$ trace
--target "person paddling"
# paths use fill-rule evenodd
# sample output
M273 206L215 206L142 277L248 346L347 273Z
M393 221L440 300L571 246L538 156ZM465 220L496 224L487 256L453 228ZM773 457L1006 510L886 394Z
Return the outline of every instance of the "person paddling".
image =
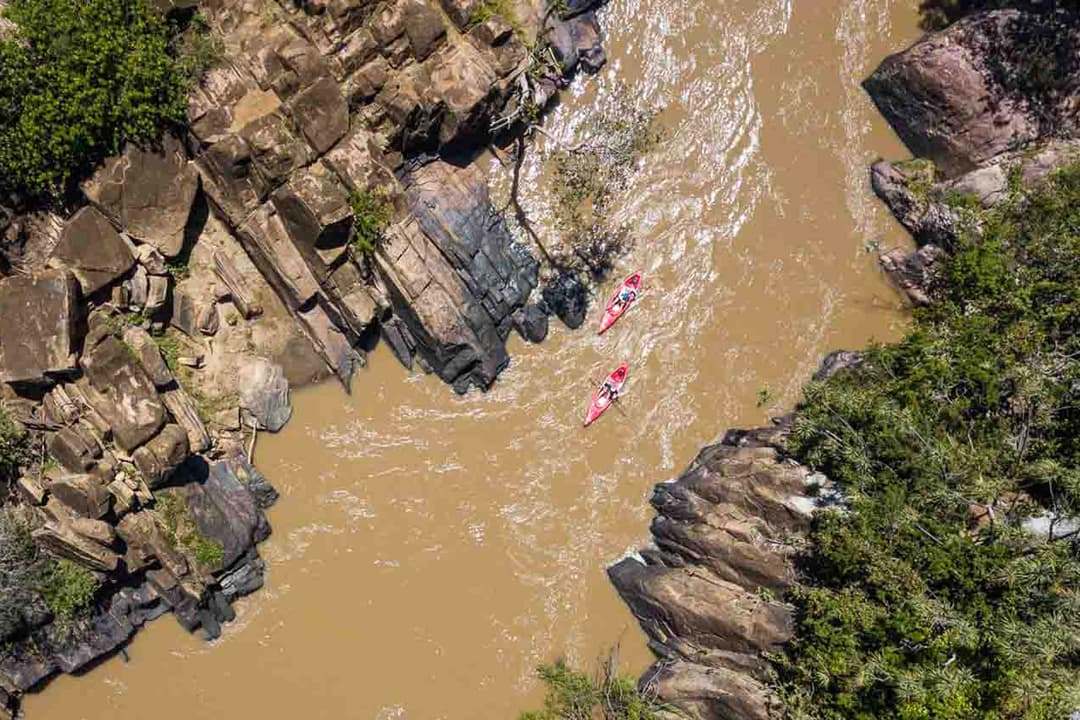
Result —
M616 298L613 308L617 310L627 306L636 299L636 292L634 289L627 287L623 287L623 288Z
M602 398L607 397L612 402L616 401L619 395L619 391L618 388L610 378L605 380L603 384L599 395Z

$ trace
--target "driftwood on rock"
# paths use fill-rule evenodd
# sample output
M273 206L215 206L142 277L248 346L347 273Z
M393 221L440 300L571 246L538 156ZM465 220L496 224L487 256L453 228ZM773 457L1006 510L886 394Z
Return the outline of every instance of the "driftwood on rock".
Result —
M219 251L214 254L215 271L218 277L228 290L229 295L235 307L244 319L249 319L262 313L262 309L253 290L233 262L225 253Z

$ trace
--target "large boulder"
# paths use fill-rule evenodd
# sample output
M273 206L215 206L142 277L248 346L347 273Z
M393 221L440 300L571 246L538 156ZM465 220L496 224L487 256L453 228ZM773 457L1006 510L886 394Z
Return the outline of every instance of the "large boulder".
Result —
M128 144L121 155L107 160L102 168L83 184L83 189L89 200L118 227L140 242L151 244L168 257L176 256L182 249L185 230L198 186L198 174L192 164L188 163L181 141L170 135L165 138L160 149L146 149Z
M289 182L276 190L271 198L284 227L309 266L320 279L325 279L330 267L336 264L346 251L353 218L346 189L336 178L331 170L322 164L317 164L294 173Z
M349 127L348 106L340 89L331 77L325 75L296 96L291 103L290 109L294 122L311 145L320 155L327 152L344 136Z
M606 55L602 46L602 37L599 24L595 12L589 11L566 20L557 20L553 18L547 37L548 42L561 66L564 75L570 76L578 67L587 72L596 73L606 62Z
M135 263L129 245L123 241L113 226L96 208L87 206L81 209L66 223L59 241L50 258L50 264L70 269L78 280L84 295L89 295L111 283L128 272Z
M156 434L165 423L165 411L152 382L130 349L111 334L100 334L95 339L93 331L87 338L87 344L81 362L87 382L81 387L92 407L108 423L117 444L126 452L132 452Z
M60 476L47 482L48 492L76 515L84 518L99 519L105 516L111 508L112 496L98 479L90 475L80 474Z
M1077 129L1076 98L1080 88L1080 18L1073 14L1029 13L1010 9L972 15L940 32L925 36L911 47L886 59L863 84L869 95L914 155L933 160L949 178L972 170L994 156L1045 135L1065 135Z
M231 461L220 461L209 465L205 479L186 485L188 509L199 532L206 538L220 542L223 548L222 570L229 568L247 554L248 550L268 535L269 528L256 502L255 495L239 479Z
M237 381L240 407L255 424L257 428L275 432L283 428L291 416L291 408L289 400L289 385L281 366L267 359L260 357L251 357L243 364L238 372Z
M122 333L122 339L127 348L131 350L139 364L156 388L161 388L172 385L175 381L173 374L166 364L158 345L147 331L138 326L127 326Z
M162 430L145 444L134 451L132 458L147 485L152 489L160 486L187 457L190 448L187 431L177 424L166 424Z
M47 373L70 371L76 367L76 351L73 335L76 312L77 314L75 278L67 270L49 270L30 276L12 276L0 280L0 355L0 382L41 382Z

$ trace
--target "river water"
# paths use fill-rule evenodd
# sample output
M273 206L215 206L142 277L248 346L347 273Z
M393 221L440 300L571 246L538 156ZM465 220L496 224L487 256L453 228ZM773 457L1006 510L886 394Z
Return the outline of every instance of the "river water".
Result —
M266 589L238 604L239 619L213 644L188 636L169 617L151 624L130 646L130 663L113 658L82 677L62 677L24 704L30 720L305 718L392 720L511 718L541 698L532 668L563 653L584 666L618 642L624 668L637 674L650 660L639 629L606 580L604 567L647 540L651 484L673 477L726 428L762 423L797 400L801 384L826 351L894 338L904 328L904 308L880 275L868 246L907 242L869 192L867 166L876 157L905 155L857 85L882 57L916 37L911 0L613 0L603 14L610 64L598 77L581 80L545 125L550 133L572 143L585 137L587 109L607 101L617 80L661 112L664 140L643 159L617 211L640 238L618 270L646 269L648 289L631 313L602 338L593 334L596 306L585 328L571 333L560 326L538 347L511 340L513 364L490 393L458 397L433 377L407 373L380 347L347 396L332 383L294 393L294 420L280 435L260 438L255 460L283 495L269 516L275 533L261 550L269 565ZM613 411L586 432L579 427L591 382L624 360L633 364L622 414ZM527 206L542 217L541 151L525 170Z

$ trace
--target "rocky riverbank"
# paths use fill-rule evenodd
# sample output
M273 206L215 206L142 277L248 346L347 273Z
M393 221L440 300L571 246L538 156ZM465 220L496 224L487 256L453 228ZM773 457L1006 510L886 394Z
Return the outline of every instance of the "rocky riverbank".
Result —
M514 136L537 117L578 69L594 71L605 63L594 2L485 4L484 0L398 0L293 3L286 0L208 0L160 3L164 13L200 13L223 50L189 98L189 127L153 148L130 147L101 166L64 205L20 207L15 197L0 217L0 371L5 409L29 430L32 453L7 504L28 508L34 541L41 550L87 569L100 584L92 608L63 623L37 600L5 629L0 660L0 706L15 709L20 694L40 688L56 672L77 672L118 649L147 621L171 610L185 627L215 638L232 615L230 601L261 586L263 566L254 546L271 532L263 512L277 495L249 461L256 431L280 429L289 419L288 387L335 375L346 385L380 335L405 365L433 372L460 392L489 386L510 361L504 344L513 329L534 343L545 338L548 314L567 304L562 284L541 289L540 265L527 247L515 243L490 201L485 173L474 161L489 143ZM391 222L373 253L354 243L355 196L374 197L387 206Z
M656 486L651 502L658 513L652 524L653 546L610 567L610 578L647 633L658 660L641 678L664 700L698 719L769 718L781 710L773 690L769 654L781 651L794 634L793 608L783 598L798 578L794 563L809 528L811 513L830 481L786 454L789 417L766 429L728 432L720 443L706 448L677 481ZM1044 6L1044 13L1006 9L973 14L886 59L864 84L870 97L916 157L905 162L879 162L871 169L872 188L915 239L918 248L886 250L880 264L915 305L928 302L936 262L951 251L962 225L974 216L957 210L957 201L985 210L1037 183L1055 169L1080 160L1077 99L1080 95L1080 22L1074 12L1057 12ZM854 353L837 353L826 358L818 379L859 361Z

